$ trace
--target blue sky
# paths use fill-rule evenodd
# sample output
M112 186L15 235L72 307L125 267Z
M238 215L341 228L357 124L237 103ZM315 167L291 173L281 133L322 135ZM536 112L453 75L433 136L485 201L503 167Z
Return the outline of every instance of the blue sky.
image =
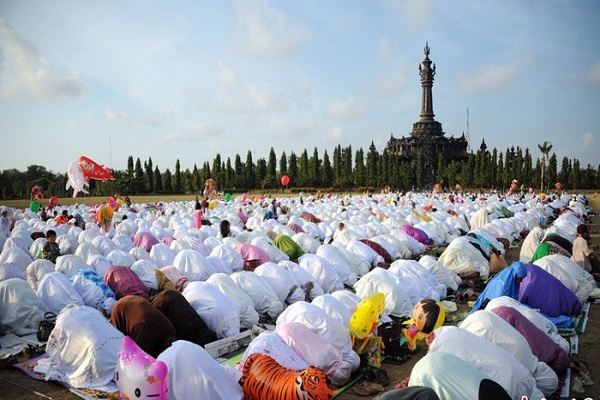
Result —
M321 156L326 149L331 156L335 144L367 149L372 140L381 152L391 136L408 136L421 111L421 92L418 70L426 40L437 68L433 91L434 111L447 136L460 136L467 128L466 112L469 108L471 148L478 148L484 138L489 148L528 147L535 158L540 157L537 145L548 139L560 160L566 156L597 167L600 162L600 4L594 0L369 1L216 1L1 1L0 5L0 137L3 143L0 170L37 164L61 173L82 154L114 169L125 169L128 155L146 161L150 156L159 170L173 169L178 158L183 170L213 159L218 152L224 160L239 153L243 161L250 149L255 159L267 156L272 146L278 154L318 149Z

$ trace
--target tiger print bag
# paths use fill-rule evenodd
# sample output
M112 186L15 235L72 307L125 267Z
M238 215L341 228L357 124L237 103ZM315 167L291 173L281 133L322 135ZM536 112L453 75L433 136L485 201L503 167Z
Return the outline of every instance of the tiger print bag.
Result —
M293 370L285 367L269 356L258 353L254 353L247 358L242 368L242 376L239 381L246 398L257 400L264 400L283 399L290 400L319 399L328 400L333 398L333 390L329 385L324 371L313 367L309 367L303 370Z

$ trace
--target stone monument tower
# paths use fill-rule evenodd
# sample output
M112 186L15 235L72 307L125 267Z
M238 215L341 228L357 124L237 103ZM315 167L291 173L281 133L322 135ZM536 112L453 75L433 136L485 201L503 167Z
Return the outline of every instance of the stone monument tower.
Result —
M468 142L463 133L461 137L457 138L452 137L448 138L444 136L441 123L434 119L432 86L436 72L436 65L429 59L430 49L427 42L424 50L425 58L419 66L419 72L422 91L420 120L414 123L410 137L395 138L392 134L387 146L388 152L398 156L402 163L409 163L416 168L418 156L422 155L423 162L424 180L425 184L433 184L437 169L439 153L443 155L445 165L451 161L458 161L466 159Z

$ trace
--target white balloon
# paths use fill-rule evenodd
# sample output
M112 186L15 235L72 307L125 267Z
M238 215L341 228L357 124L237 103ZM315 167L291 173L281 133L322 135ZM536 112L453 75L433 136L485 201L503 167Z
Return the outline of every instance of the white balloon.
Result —
M67 180L66 189L73 188L73 197L75 198L78 192L82 192L88 194L89 192L84 188L85 186L89 187L89 183L84 178L83 172L77 162L70 162L67 171L68 182Z

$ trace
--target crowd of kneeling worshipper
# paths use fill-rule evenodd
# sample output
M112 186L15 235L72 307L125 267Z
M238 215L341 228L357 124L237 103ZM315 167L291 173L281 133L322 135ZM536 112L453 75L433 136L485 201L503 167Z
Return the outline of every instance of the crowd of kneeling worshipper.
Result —
M594 276L597 261L587 244L590 212L585 195L553 194L548 196L452 193L408 193L404 194L330 195L316 197L249 200L245 196L225 201L217 200L202 213L208 223L194 224L195 201L129 205L116 209L107 230L96 224L94 204L63 207L71 215L79 215L85 226L42 220L37 212L3 207L11 226L0 234L0 360L8 360L30 346L46 347L33 372L75 388L95 389L121 395L175 399L329 399L358 375L371 370L350 328L359 306L376 294L382 294L382 313L364 321L367 337L377 337L380 324L396 324L402 327L394 347L405 352L411 338L425 338L420 344L426 354L416 363L407 380L394 384L364 380L354 385L356 394L384 399L540 399L559 392L570 364L570 344L558 331L572 329L587 300L600 295ZM474 282L465 299L472 302L472 310L457 327L445 324L439 313L435 327L428 322L412 334L403 322L423 318L422 302L434 304L449 313L465 282ZM236 366L225 365L210 355L204 347L250 330L253 337ZM574 378L573 390L581 393L594 381L583 371ZM49 259L44 257L48 234L55 235L60 255ZM520 259L508 265L505 259L507 248L521 245ZM46 337L39 337L40 324L52 318L53 326Z

